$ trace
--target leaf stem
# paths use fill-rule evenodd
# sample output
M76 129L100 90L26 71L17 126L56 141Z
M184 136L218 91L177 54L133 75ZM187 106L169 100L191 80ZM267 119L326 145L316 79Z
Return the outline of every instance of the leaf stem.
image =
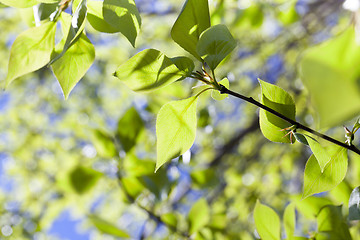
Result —
M250 103L257 106L258 107L269 112L293 125L295 125L297 129L301 129L312 134L332 143L345 148L351 151L360 155L360 149L359 149L352 144L350 145L346 144L326 135L316 131L294 120L289 118L269 107L264 105L261 103L255 100L251 97L247 97L238 93L232 91L228 89L224 86L220 84L220 90L219 90L221 94L228 94L241 99Z

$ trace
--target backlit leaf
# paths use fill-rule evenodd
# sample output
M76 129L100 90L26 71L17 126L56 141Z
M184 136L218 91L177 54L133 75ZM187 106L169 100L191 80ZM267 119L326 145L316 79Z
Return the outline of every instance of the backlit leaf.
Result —
M296 221L295 208L295 204L291 203L285 208L283 219L286 235L287 239L290 240L294 239L294 234Z
M256 228L257 231L262 239L273 240L280 240L280 232L281 230L280 219L276 212L271 208L265 205L261 204L259 200L257 200L254 211L254 217Z
M195 139L197 119L196 118L196 113L197 97L192 97L184 100L173 101L166 104L161 108L157 116L156 124L157 146L157 154L156 171L166 162L186 152L192 145Z
M229 54L233 51L236 46L236 42L226 26L221 24L219 25L213 26L204 31L201 35L197 44L197 53L202 57L213 71L223 59Z
M210 220L210 210L207 202L205 198L201 198L194 204L190 210L188 217L190 228L189 230L190 234L196 232L208 224Z
M196 50L197 44L200 36L203 31L210 27L210 20L209 11L208 0L187 0L179 16L173 26L171 32L171 36L174 41L187 51L200 60L202 59L198 54Z
M55 44L55 37L56 23L52 22L48 22L38 27L31 28L20 34L15 40L11 48L10 55L8 70L8 74L6 80L6 87L15 79L26 74L34 71L39 69L44 66L50 61L51 53L53 52Z
M285 91L279 87L258 79L261 87L261 102L265 105L273 109L287 117L291 119L295 120L295 105L294 101L290 95ZM286 136L287 131L281 131L281 130L291 126L291 124L284 120L260 108L260 127L262 132L264 136L270 140L275 142L290 143L290 134ZM294 137L291 141L295 141Z
M131 90L136 91L141 91L152 90L161 87L165 86L177 80L183 76L180 71L172 61L162 53L160 51L153 49L147 49L140 52L131 58L126 62L118 67L114 75L125 83Z
M211 97L216 100L221 101L219 100L223 100L228 97L228 94L222 94L217 90L212 90L211 93ZM226 78L225 78L218 82L218 83L226 87L227 88L229 88L229 80Z
M124 238L130 238L129 234L128 234L123 230L119 229L118 227L113 224L94 215L90 215L89 219L96 228L101 232L112 236Z
M88 11L87 18L92 27L96 30L101 32L110 33L114 33L118 32L117 28L112 26L104 20L103 11L103 1L89 1L87 7L88 5Z
M0 2L8 6L14 7L17 8L26 8L31 7L39 3L35 0L0 0Z

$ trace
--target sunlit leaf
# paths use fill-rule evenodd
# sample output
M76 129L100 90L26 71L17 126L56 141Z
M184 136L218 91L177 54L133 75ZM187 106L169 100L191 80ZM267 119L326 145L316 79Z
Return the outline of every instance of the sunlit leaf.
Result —
M288 240L293 240L294 238L294 233L296 225L295 205L296 204L291 203L285 208L283 219L286 236Z
M198 231L209 223L210 219L210 210L207 202L205 198L201 198L194 204L190 210L188 217L189 222L190 226L189 232L191 234Z
M156 171L166 162L186 152L192 145L195 139L197 119L196 114L197 97L192 97L184 100L173 101L166 104L161 108L157 116L156 124L157 146L157 154Z
M27 8L35 5L38 4L38 1L34 0L0 0L0 2L8 6L14 7L17 8Z
M254 211L254 217L256 228L257 231L262 239L273 240L280 240L280 232L281 230L280 219L276 212L271 208L265 205L261 204L259 200L257 200Z
M113 224L94 215L90 215L92 216L89 216L89 219L96 228L101 232L112 236L124 238L130 238L130 235L125 232L125 231L120 229L116 226Z
M139 134L144 127L144 123L142 119L134 107L130 107L120 119L118 122L118 126L116 134L117 138L118 137L123 148L126 152L130 151L135 145Z
M98 129L97 129L92 132L92 137L91 135L92 142L96 150L98 155L105 158L111 158L117 155L116 147L115 147L113 139L107 134L104 132Z
M212 90L211 93L211 97L216 100L220 101L223 100L228 97L228 94L222 94L217 90ZM229 88L229 80L226 78L225 78L218 82L218 83L222 85L227 88Z
M103 5L103 16L105 21L115 29L120 32L128 39L131 44L135 47L135 41L138 34L140 30L141 22L140 15L135 4L134 0L104 0Z
M51 64L52 69L56 77L60 84L64 94L66 100L70 93L75 86L85 74L90 67L94 61L95 57L95 48L83 32L82 32L78 40L68 48L66 52L62 53L63 50L66 43L64 39L56 46L54 56L61 56L58 60ZM67 33L71 27L70 24L71 19L69 15L62 14L61 19L63 32Z
M260 84L261 88L261 101L265 106L269 107L287 117L291 119L295 120L295 105L294 101L290 95L285 91L279 87L266 82L259 79ZM286 136L287 131L282 130L291 126L291 124L284 120L260 108L260 127L262 132L264 136L270 140L275 142L290 143L290 134ZM294 137L291 141L295 141Z
M309 91L314 104L320 117L320 124L327 127L334 126L352 118L360 113L360 96L359 85L360 69L357 67L360 62L360 46L356 41L354 28L350 28L340 35L308 50L304 54L300 64L300 71L302 76L302 80Z
M328 150L331 157L329 162L327 163L322 172L317 160L314 155L311 155L305 167L304 176L304 184L303 199L313 194L322 192L330 190L339 184L344 178L346 174L348 165L347 152L345 148L339 147L334 147Z
M181 72L183 76L183 77L187 77L191 74L195 67L195 65L193 61L189 58L183 56L179 57L171 58L171 60Z
M316 239L327 240L336 240L340 239L345 240L350 240L352 239L347 225L343 218L341 210L341 206L328 205L321 209L317 217L318 234L316 235Z
M321 171L323 171L326 165L331 159L330 153L323 147L322 147L318 141L311 137L306 137L308 144L309 142L309 147L310 147L314 155L317 160L320 167Z
M174 41L187 51L200 60L201 59L196 50L197 44L200 36L203 31L210 27L210 20L209 11L208 0L187 0L181 12L172 28L171 32L171 36Z
M39 69L47 64L50 60L51 54L54 49L55 43L55 36L56 24L53 22L49 22L37 27L31 28L20 34L16 39L11 47L9 64L8 69L8 74L6 80L6 87L15 79L26 74L34 71Z
M88 11L87 18L92 27L96 30L101 32L110 33L115 33L119 30L108 23L104 20L103 11L103 1L89 1L87 7L88 5Z
M161 216L161 220L167 224L175 228L177 228L178 221L175 213L165 213L167 214L162 214Z
M360 187L356 187L352 192L350 196L349 203L349 217L348 215L349 220L360 220Z
M137 54L131 58L126 62L119 66L114 74L118 78L126 84L131 90L136 91L143 91L156 89L167 85L177 80L183 76L180 71L172 61L162 53L160 51L153 49L146 49Z
M79 166L74 169L71 172L69 176L71 184L74 190L79 194L83 194L87 192L93 188L98 181L102 175L103 174L90 168L85 167L81 166Z
M197 53L202 57L213 71L223 59L234 50L236 46L236 42L226 26L221 24L219 25L213 26L204 31L200 36L199 40L197 44Z

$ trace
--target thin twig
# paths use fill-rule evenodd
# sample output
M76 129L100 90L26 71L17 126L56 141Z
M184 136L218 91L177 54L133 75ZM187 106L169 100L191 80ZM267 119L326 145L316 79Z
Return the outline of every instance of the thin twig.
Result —
M339 141L324 134L318 132L294 120L287 117L273 109L267 106L266 106L255 100L251 97L247 97L238 93L232 91L226 88L225 86L221 85L220 92L222 94L228 94L241 99L259 107L260 108L265 110L286 121L293 125L295 125L297 129L301 129L310 133L339 146L343 147L360 155L360 149L359 149L352 144L350 145L346 145L348 144Z

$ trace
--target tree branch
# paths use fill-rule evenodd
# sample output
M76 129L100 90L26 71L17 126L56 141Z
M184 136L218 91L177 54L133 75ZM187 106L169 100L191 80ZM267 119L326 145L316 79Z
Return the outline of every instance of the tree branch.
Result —
M324 134L318 132L294 120L287 117L271 108L266 106L255 100L251 97L247 97L238 93L232 91L226 88L225 86L221 85L220 92L222 94L228 94L241 99L250 103L257 106L258 107L269 112L293 125L295 125L297 129L301 129L305 131L310 133L339 146L343 147L360 155L360 149L359 149L352 144L350 145L346 145L348 144L339 141Z

